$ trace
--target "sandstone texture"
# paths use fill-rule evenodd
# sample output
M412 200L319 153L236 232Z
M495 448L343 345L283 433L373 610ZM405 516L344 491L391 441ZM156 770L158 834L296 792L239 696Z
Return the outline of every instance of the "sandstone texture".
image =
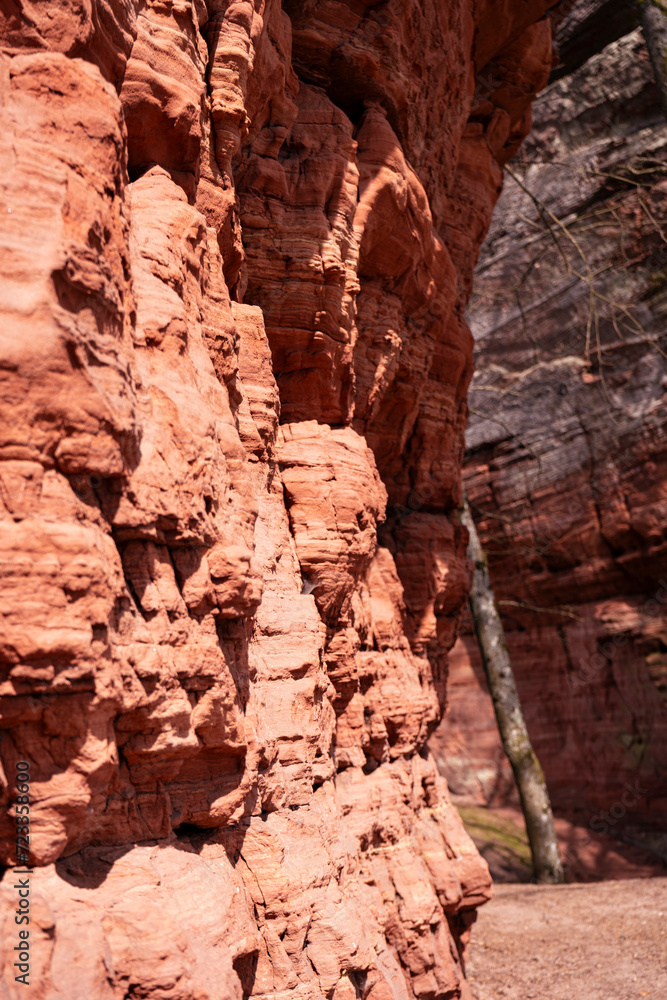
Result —
M533 132L512 166L480 263L469 318L476 338L477 370L471 390L465 483L486 549L531 737L543 765L555 809L600 833L634 835L634 829L663 828L667 811L667 386L666 347L667 133L641 32L633 30L548 87L535 103ZM470 801L500 803L512 799L511 773L503 758L470 621L452 654L451 716L432 744L455 791Z
M0 432L1 660L0 799L3 998L26 995L15 973L16 762L30 767L31 996L40 1000L218 1000L253 996L393 1000L469 997L463 959L476 907L491 896L488 870L465 831L425 743L444 707L447 660L469 584L465 534L456 517L473 343L463 315L475 261L501 185L501 169L529 128L531 100L548 76L552 49L545 2L331 2L327 0L97 0L56 4L14 0L0 9L0 220L3 418Z

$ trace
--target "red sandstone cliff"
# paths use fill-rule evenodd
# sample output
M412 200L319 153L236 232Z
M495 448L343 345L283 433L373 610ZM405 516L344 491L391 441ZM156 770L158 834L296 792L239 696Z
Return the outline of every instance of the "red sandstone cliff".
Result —
M475 908L491 893L487 869L466 834L425 745L443 704L447 654L469 586L464 537L456 518L472 343L463 315L474 263L500 187L501 167L527 131L533 94L546 80L552 51L543 3L398 3L161 0L49 4L19 0L2 5L0 176L3 420L0 445L2 577L1 831L4 864L15 865L16 762L31 766L31 997L196 999L268 995L385 1000L468 996L461 960ZM13 972L16 894L11 866L2 878L4 997L24 996Z
M534 107L534 129L512 168L482 256L469 315L475 335L477 372L472 387L465 480L481 529L531 737L544 768L555 808L603 833L664 826L667 809L667 549L665 538L667 515L665 243L667 236L667 132L642 35L634 30L543 91ZM439 731L434 745L454 789L472 800L502 803L512 791L509 771L500 749L490 699L485 695L476 644L468 624L452 655L451 717Z

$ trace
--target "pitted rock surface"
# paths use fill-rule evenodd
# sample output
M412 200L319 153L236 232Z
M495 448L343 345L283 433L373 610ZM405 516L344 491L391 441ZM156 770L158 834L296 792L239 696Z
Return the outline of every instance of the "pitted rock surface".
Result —
M24 996L13 975L16 762L28 761L31 775L32 995L40 1000L143 997L183 1000L264 996L391 1000L471 997L464 976L464 953L476 907L491 896L488 870L465 832L425 744L444 706L447 660L469 584L464 535L456 517L473 343L463 317L475 260L501 185L501 168L528 131L532 96L546 81L552 54L545 2L305 3L251 0L151 0L55 5L19 0L0 11L0 220L3 414L0 428L1 660L1 811L4 995Z

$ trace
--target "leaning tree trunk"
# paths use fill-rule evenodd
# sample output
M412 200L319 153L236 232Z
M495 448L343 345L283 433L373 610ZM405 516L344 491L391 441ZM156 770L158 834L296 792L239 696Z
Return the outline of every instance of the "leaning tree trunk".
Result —
M667 0L638 0L640 18L645 39L651 61L663 111L667 118Z
M542 770L529 738L504 637L503 628L495 602L485 557L466 499L461 521L470 533L468 555L475 567L470 603L489 688L492 698L503 747L512 767L521 802L533 860L534 876L537 882L558 883L564 880L548 792Z

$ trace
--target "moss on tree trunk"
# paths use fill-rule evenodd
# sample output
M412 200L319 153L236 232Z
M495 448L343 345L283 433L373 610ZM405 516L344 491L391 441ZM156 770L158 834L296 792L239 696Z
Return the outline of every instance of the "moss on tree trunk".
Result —
M558 883L564 880L548 792L541 766L530 742L511 665L502 625L495 601L485 556L466 500L461 519L470 536L468 555L475 567L470 603L485 671L503 746L511 765L519 794L532 855L535 880L539 882Z
M663 111L667 118L667 2L663 0L639 0L638 4L641 24L651 61Z

